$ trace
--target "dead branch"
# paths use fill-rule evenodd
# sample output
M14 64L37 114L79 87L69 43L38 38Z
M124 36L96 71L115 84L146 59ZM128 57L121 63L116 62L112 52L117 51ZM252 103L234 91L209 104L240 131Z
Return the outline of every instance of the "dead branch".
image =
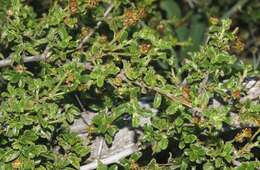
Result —
M46 47L43 53L40 55L33 56L23 57L22 60L24 63L34 62L41 61L49 59L47 58L52 54L49 51L49 47ZM13 61L11 61L13 60L9 57L5 59L0 61L0 68L3 67L5 67L11 65Z

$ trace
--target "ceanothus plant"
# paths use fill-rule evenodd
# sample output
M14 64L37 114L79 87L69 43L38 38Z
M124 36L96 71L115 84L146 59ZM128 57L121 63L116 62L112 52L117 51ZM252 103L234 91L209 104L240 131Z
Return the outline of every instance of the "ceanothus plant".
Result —
M0 169L35 169L39 170L56 169L80 169L92 151L90 146L96 138L103 137L106 144L111 147L115 136L124 126L141 131L141 135L137 138L138 151L130 156L112 165L105 165L101 160L97 169L188 169L192 168L215 169L253 169L259 167L257 153L259 146L259 120L260 106L258 101L242 100L247 94L245 83L248 77L254 77L257 73L252 71L252 67L243 63L232 52L236 40L237 29L230 30L231 20L210 19L210 27L205 35L201 36L202 41L194 46L192 40L181 37L182 31L179 27L184 20L176 18L165 18L159 8L166 9L166 5L160 5L154 0L131 1L127 0L57 0L42 2L36 5L24 0L7 0L0 12L2 26L0 30L0 67L1 71L0 100ZM78 133L71 132L70 127L77 119L90 112L95 114L91 122L84 125L88 135L82 139ZM149 108L141 106L140 101L147 103ZM143 124L142 119L149 120ZM237 117L239 122L234 122Z

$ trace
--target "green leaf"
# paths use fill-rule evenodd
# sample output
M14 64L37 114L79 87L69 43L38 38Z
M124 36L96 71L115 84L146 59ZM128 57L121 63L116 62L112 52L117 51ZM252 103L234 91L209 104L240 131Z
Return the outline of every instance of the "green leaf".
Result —
M178 146L180 149L184 149L186 145L185 144L185 143L181 141Z
M72 154L68 156L68 159L72 166L76 168L77 169L81 168L80 167L80 163L81 159L75 155L73 154Z
M109 168L105 165L100 161L98 161L98 165L97 170L107 170Z
M181 10L179 6L175 1L176 0L162 0L160 3L160 7L164 10L166 11L167 17L168 19L173 18L180 19L181 17Z
M137 161L139 160L137 159L140 159L142 155L142 152L137 152L133 153L130 157L130 160Z
M157 83L155 74L153 70L149 69L145 74L144 80L146 84L151 86L155 86L156 84Z
M168 146L168 140L166 136L163 136L161 140L159 142L159 146L161 150L165 150Z
M101 77L101 76L97 78L97 85L99 88L103 87L104 83L104 77Z
M90 152L90 148L86 147L88 146L84 146L80 143L76 143L78 144L74 145L72 149L76 152L75 153L81 157L85 156Z
M118 170L118 165L113 165L109 167L108 170Z
M8 162L12 161L18 157L20 155L20 151L17 151L15 150L10 149L4 153L3 158L2 158L4 162Z
M125 30L120 31L118 34L117 32L118 41L122 43L122 42L127 40L128 36L128 32Z
M38 135L32 130L26 130L22 136L21 136L19 140L21 142L19 143L26 144L34 144L32 143L38 139Z
M205 154L206 154L204 149L199 145L193 145L193 144L189 146L191 147L187 149L186 148L184 152L186 156L187 155L188 155L190 160L194 162L196 161L197 162L201 162L204 158Z
M206 30L206 25L202 15L193 15L192 18L192 22L190 30L190 36L192 40L192 45L191 50L194 51L199 50L199 48L203 41L204 36L205 36L204 34Z
M120 106L114 107L112 111L114 116L113 117L117 118L118 117L125 113L129 112L130 108L129 109L129 104L128 103L124 103L122 104L118 105Z
M207 162L203 164L203 170L214 170L215 169L213 164L209 162Z
M176 114L176 112L180 110L181 111L185 108L181 105L175 102L172 102L170 106L168 106L167 110L166 108L166 113L170 115L172 115Z
M192 134L190 135L186 134L187 135L184 135L183 139L184 137L184 142L187 143L192 143L196 141L197 137L196 136Z
M153 126L158 129L163 130L168 130L169 126L169 120L168 120L164 118L154 118L153 121Z
M233 63L237 60L236 59L235 57L230 55L226 53L218 53L220 54L216 54L214 58L213 56L211 61L213 65L214 64L218 63L218 64L222 63L231 64L235 64Z
M35 162L32 160L28 159L24 159L22 160L21 169L35 169Z
M140 122L140 121L139 117L141 116L137 115L139 114L134 112L132 115L132 126L134 127L138 127Z
M116 133L117 131L118 133L118 127L116 126L112 126L114 125L110 126L110 127L107 131L110 136L114 136Z
M184 123L183 119L179 117L175 120L175 125L179 127Z
M154 45L158 44L158 33L154 30L149 27L144 27L143 29L133 35L135 39L136 38L146 40L148 40Z
M162 96L158 93L156 93L153 103L153 107L156 108L158 108L161 104L162 100Z
M113 140L113 136L110 135L106 133L105 136L105 140L110 146L112 144Z
M232 143L229 142L225 144L223 150L222 154L221 155L227 160L225 161L231 162L231 161L233 158L232 154L233 152L233 147Z

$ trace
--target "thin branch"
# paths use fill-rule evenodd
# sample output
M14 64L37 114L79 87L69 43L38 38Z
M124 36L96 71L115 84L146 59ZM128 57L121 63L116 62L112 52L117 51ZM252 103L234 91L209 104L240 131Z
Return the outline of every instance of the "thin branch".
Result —
M82 48L85 42L86 43L89 39L95 32L100 26L102 23L102 21L99 21L94 29L92 29L88 35L82 40L77 49L77 50ZM103 18L107 17L108 15L112 10L114 6L113 4L110 4L108 8L106 10L103 16Z
M191 103L184 98L182 97L178 97L166 92L165 92L159 88L157 87L152 87L145 85L145 83L137 81L135 81L134 84L142 88L145 88L156 92L162 95L175 102L177 102L197 112L201 113L202 111L202 109L197 107L193 107ZM129 81L126 77L124 73L124 70L121 70L120 74L117 76L121 77L119 78L126 82L130 82Z
M197 112L202 112L202 109L201 109L197 107L193 107L192 104L193 103L191 103L185 99L184 98L175 96L169 93L164 92L164 91L157 87L151 87L147 86L143 83L137 82L134 83L140 87L144 87L150 90L152 90L162 95L175 102L177 102Z
M80 106L80 107L83 112L87 112L87 111L83 105L78 95L76 94L74 95L77 101Z
M201 113L202 111L202 109L197 107L193 107L191 103L184 98L183 97L179 97L175 96L172 94L165 92L159 88L157 87L152 87L145 85L145 83L137 81L135 81L134 84L142 88L145 88L156 92L162 95L175 102L177 102L197 112ZM121 70L120 74L117 76L121 77L119 78L126 82L130 82L129 81L126 77L124 73L124 70Z
M224 18L229 18L230 17L239 10L241 10L244 5L249 1L247 0L238 0L240 1L236 1L238 2L227 12L221 17Z
M88 114L88 112L83 105L78 95L76 94L74 95L77 101L80 106L82 111L84 112L80 114L83 121L86 125L89 125L87 121L87 119L86 121L83 115L84 113L87 114Z
M100 139L99 144L98 155L98 159L100 159L102 155L101 156L102 152L104 143L104 141L103 137L99 137Z
M46 47L43 53L44 54L33 56L23 57L22 60L25 64L26 63L40 61L46 60L50 55L51 53L49 51L49 47ZM5 67L11 65L13 61L11 61L13 60L9 57L5 59L0 61L0 68L3 67Z

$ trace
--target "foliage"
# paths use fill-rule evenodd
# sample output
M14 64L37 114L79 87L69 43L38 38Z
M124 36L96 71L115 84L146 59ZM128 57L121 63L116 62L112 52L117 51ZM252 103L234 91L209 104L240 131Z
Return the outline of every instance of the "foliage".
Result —
M230 139L225 139L222 134L225 127L232 127L231 111L238 115L242 123L250 123L259 128L259 104L249 101L242 103L238 100L245 92L243 84L246 77L255 75L251 66L240 61L232 51L237 40L237 30L230 29L232 21L210 18L210 29L206 28L207 22L200 13L192 16L190 28L182 24L187 16L182 16L180 6L174 1L161 1L149 0L135 1L103 0L53 1L45 11L39 13L30 2L19 0L6 1L0 15L5 23L1 29L0 46L2 60L11 59L11 66L1 68L0 87L1 98L0 117L0 169L78 169L91 151L76 134L69 132L69 127L81 113L80 107L74 98L75 94L79 95L86 109L97 113L88 129L91 136L87 137L90 145L97 135L103 135L107 143L111 144L114 136L121 127L118 122L123 122L123 116L128 115L131 119L131 128L143 129L143 136L140 140L141 151L124 160L119 165L126 169L135 168L142 165L141 159L146 148L151 148L152 153L143 166L146 169L178 168L187 169L194 167L206 169L253 169L260 165L254 149L259 148L259 129L245 129L232 135ZM159 110L156 115L149 110L141 107L138 102L145 97L151 98L150 107ZM51 54L45 60L32 63L25 62L26 57L43 55L46 51ZM170 155L163 165L156 159L156 154L166 152ZM84 38L94 29L94 34L82 47L78 49ZM222 107L212 107L211 103L216 96L221 103ZM113 9L107 17L103 16L109 4L114 4ZM140 120L144 116L152 122L143 126ZM107 169L100 162L99 169ZM112 165L109 169L116 169L117 165ZM158 8L167 13L165 15ZM100 28L94 27L98 24Z

